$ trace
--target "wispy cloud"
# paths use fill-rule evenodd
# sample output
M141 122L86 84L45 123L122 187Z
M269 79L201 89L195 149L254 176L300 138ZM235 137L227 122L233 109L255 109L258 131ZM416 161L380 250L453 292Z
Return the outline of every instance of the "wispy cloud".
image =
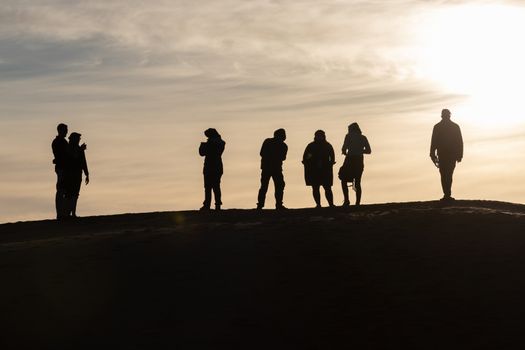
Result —
M89 146L88 155L93 164L94 176L89 203L90 213L130 210L165 209L194 207L201 197L200 158L193 152L201 137L201 131L211 123L222 129L228 138L226 159L229 165L225 186L235 193L235 206L251 206L254 194L246 192L257 184L259 143L276 127L283 125L291 129L288 197L293 205L305 205L299 157L303 143L310 139L313 128L324 127L338 144L349 118L370 121L368 131L376 134L393 130L402 134L407 127L401 118L427 113L465 98L445 92L418 76L414 53L420 14L440 7L469 1L433 1L411 0L375 1L246 1L98 0L74 2L63 0L0 0L0 143L5 153L1 154L3 179L0 188L18 188L1 197L0 201L17 201L16 210L4 218L24 216L22 203L27 203L27 213L49 215L52 210L52 202L30 201L17 174L30 173L29 183L36 185L36 197L45 198L53 180L49 146L56 122L67 121L72 129L85 133ZM383 154L396 155L414 145L393 144L379 137L373 137L376 148L385 150ZM426 150L426 135L416 142ZM378 171L383 172L383 164L376 163ZM38 179L45 179L46 184L38 186ZM110 200L105 193L116 194Z

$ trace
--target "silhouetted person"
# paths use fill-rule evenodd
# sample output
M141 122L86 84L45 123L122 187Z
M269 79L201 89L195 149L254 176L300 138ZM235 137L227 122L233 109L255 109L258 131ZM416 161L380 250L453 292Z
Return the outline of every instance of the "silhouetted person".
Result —
M208 128L204 133L208 140L200 144L199 150L199 154L205 157L203 171L204 177L205 199L201 210L209 210L211 203L211 196L213 190L215 201L215 209L220 210L222 205L221 198L221 191L220 184L223 171L222 154L225 148L225 143L216 129Z
M283 205L283 200L285 183L283 173L282 165L284 160L286 159L288 148L284 141L286 140L286 133L284 129L279 129L274 132L274 138L268 138L264 141L260 151L261 161L261 186L258 193L258 198L257 209L262 209L265 204L265 199L270 179L271 178L274 184L276 205L276 209L286 209Z
M58 134L52 142L52 149L54 157L53 163L55 164L55 170L57 177L55 203L57 220L62 220L68 216L67 210L66 197L65 199L66 192L65 169L68 159L68 150L69 146L66 137L68 132L68 128L66 124L61 123L57 127Z
M330 207L334 207L333 200L333 194L331 188L333 184L333 166L335 163L335 156L333 147L326 140L326 136L323 130L319 130L315 132L314 141L307 146L304 152L302 164L304 164L305 176L305 181L307 186L312 186L313 195L317 208L321 208L320 190L320 186L323 186L326 198Z
M434 126L431 140L430 157L434 163L439 169L441 177L441 182L444 195L443 200L454 200L451 195L451 190L453 179L453 173L457 162L461 162L463 155L463 142L460 127L455 123L450 120L451 114L448 109L443 109L441 115L442 120Z
M85 185L89 184L89 174L85 152L85 146L80 145L81 134L74 132L69 135L68 160L65 167L66 185L66 197L68 209L68 216L77 217L76 212L77 204L82 181L82 173L85 173Z
M359 126L357 123L353 123L348 126L348 132L345 137L342 149L342 154L346 156L343 165L339 171L339 179L341 180L341 184L344 197L343 207L350 206L348 186L348 183L353 183L353 187L356 192L356 205L360 205L362 191L361 184L361 180L364 169L364 154L371 154L371 148L367 138L363 135Z

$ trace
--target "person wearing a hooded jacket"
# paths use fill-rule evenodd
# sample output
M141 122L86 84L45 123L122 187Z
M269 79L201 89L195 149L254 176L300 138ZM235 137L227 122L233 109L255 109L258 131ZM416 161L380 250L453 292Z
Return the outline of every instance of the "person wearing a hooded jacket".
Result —
M220 210L222 205L220 184L223 173L223 168L222 155L225 148L225 143L215 128L209 128L204 133L208 141L200 143L199 154L205 158L203 172L204 178L205 198L201 210L209 210L211 205L212 190L215 198L215 209Z

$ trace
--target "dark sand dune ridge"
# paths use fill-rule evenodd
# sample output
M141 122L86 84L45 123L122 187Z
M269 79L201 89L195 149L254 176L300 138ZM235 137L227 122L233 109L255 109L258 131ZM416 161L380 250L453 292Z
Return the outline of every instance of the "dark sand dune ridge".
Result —
M1 349L38 348L98 348L103 346L131 349L169 348L176 349L265 349L404 348L436 349L519 348L525 343L525 205L489 201L458 201L449 205L433 202L381 204L348 209L299 209L284 211L227 210L219 213L169 212L91 217L64 223L51 221L25 222L0 225L0 291Z

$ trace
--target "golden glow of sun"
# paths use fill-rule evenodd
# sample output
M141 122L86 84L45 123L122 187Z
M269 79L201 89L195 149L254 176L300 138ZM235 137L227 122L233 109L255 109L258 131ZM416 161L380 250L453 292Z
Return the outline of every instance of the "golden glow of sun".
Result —
M444 90L448 92L468 95L468 99L462 112L470 114L469 121L511 125L525 121L524 89L525 85L525 45L523 45L523 35L525 31L525 7L497 5L455 5L432 13L426 14L418 31L420 50L420 74L436 83Z

